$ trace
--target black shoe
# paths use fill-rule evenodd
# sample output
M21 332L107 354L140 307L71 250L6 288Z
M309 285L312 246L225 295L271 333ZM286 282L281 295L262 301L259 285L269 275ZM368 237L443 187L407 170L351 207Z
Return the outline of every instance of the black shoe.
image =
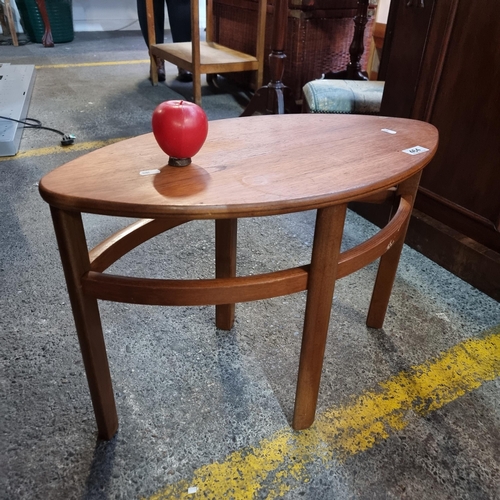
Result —
M191 73L188 71L182 68L178 68L178 75L176 79L180 82L184 83L188 83L193 81L193 77Z
M164 82L166 79L166 77L164 65L164 61L159 59L157 59L157 67L158 81L160 82Z

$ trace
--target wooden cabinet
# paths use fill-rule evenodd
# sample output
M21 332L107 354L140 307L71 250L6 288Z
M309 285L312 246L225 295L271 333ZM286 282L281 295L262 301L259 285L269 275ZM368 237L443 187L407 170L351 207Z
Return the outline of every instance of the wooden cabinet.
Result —
M424 171L407 242L421 252L491 296L500 301L500 2L494 0L392 0L378 78L386 82L380 114L420 119L434 124L440 132L440 143L436 157Z

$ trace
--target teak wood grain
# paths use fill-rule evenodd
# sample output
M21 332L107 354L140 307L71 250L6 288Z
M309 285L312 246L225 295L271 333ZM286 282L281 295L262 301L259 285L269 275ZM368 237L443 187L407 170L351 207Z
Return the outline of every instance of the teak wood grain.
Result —
M434 127L426 123L405 119L350 115L296 115L258 116L210 121L208 139L189 167L167 167L168 158L157 145L151 133L111 145L70 162L45 176L40 183L40 193L48 203L61 209L112 215L149 218L170 217L189 217L201 219L233 218L268 215L312 209L357 199L389 188L422 169L433 157L437 144L437 133ZM428 148L430 152L412 156L401 151L417 145ZM158 175L141 176L140 171L159 169ZM382 133L381 128L395 130L396 134Z
M438 140L437 130L430 124L404 119L348 115L270 115L210 122L208 140L189 167L167 167L167 158L149 134L121 142L90 153L49 173L40 182L40 194L50 205L100 437L110 440L118 424L97 299L155 305L216 305L216 327L229 330L234 323L235 303L307 291L307 299L293 423L295 429L307 429L314 421L335 282L381 257L367 320L368 327L382 327L422 169L435 154ZM194 219L215 219L216 247L214 279L175 280L120 276L105 273L107 268L135 247L163 232ZM236 276L237 218L264 216L311 209L318 210L310 265L251 276ZM395 197L395 214L384 228L363 243L341 253L340 248L347 204L353 200L380 202L389 192ZM80 212L143 218L108 238L88 251ZM426 152L412 156L402 151L415 146L427 148Z

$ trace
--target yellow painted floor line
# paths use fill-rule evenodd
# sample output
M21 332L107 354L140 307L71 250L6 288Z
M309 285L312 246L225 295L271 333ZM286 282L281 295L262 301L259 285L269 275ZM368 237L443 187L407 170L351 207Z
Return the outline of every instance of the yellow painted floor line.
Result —
M112 61L107 61L80 63L76 63L45 65L35 65L35 69L45 69L62 68L85 67L107 66L118 65L137 64L141 64L150 63L150 59L142 59L138 60L134 60Z
M308 464L321 461L326 469L337 462L369 449L408 425L410 412L423 417L481 386L484 382L493 380L500 376L500 324L483 337L466 340L421 365L413 367L381 383L374 389L366 391L341 407L333 408L318 416L312 428L306 431L295 432L289 428L281 430L255 447L248 447L231 454L223 461L203 466L196 470L190 478L167 486L147 500L211 498L215 499L253 499L259 491L268 500L272 500L281 496L298 484L309 481Z
M77 151L85 151L97 149L113 143L127 139L127 137L122 138L117 138L99 141L91 141L73 144L73 145L64 147L62 146L55 146L19 152L16 156L0 157L0 161L16 160L21 159L41 156L64 153L66 154Z

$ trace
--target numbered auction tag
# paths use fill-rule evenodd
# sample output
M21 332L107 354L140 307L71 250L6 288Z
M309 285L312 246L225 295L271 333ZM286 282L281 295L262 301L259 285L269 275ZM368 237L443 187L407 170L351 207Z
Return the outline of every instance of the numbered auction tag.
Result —
M141 171L138 173L142 176L152 175L160 173L160 170L156 169L151 169L153 170L147 170Z
M414 147L403 150L402 152L412 155L415 155L423 153L429 151L429 149L421 146L414 146Z

